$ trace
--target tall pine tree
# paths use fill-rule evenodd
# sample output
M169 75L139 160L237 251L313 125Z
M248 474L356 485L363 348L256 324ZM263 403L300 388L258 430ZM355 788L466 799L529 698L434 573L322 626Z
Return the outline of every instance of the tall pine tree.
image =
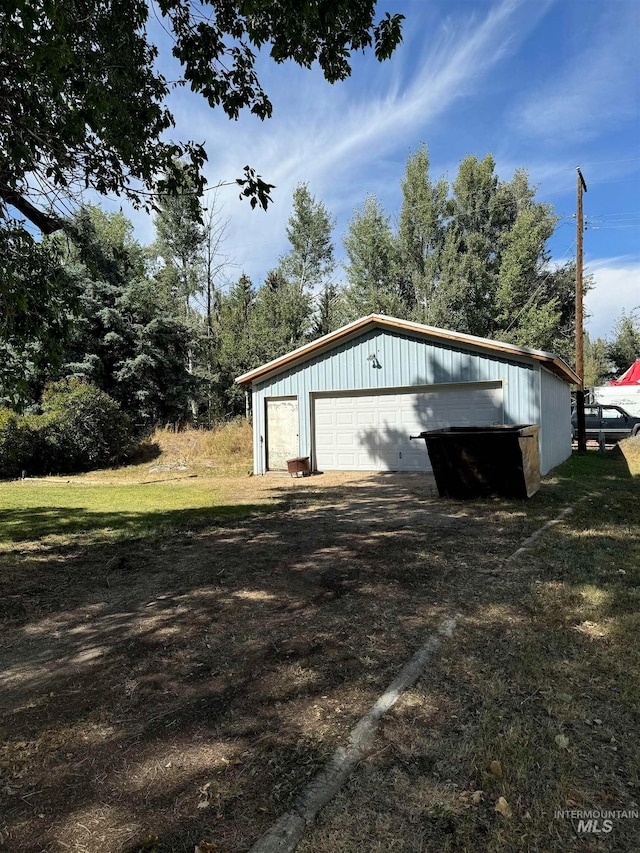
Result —
M78 306L73 318L73 332L63 354L63 365L55 375L42 378L78 377L89 380L118 401L139 429L147 429L157 423L182 421L193 383L186 370L189 333L183 319L173 317L171 300L146 275L144 251L134 238L132 225L121 213L109 214L96 207L84 207L74 218L71 230L82 249L72 243L67 251L66 268L79 293Z
M250 332L255 301L255 295L252 283L248 276L243 273L238 280L220 300L219 329L218 335L219 345L218 355L220 367L220 382L226 414L242 415L245 409L244 392L235 382L235 378L256 365Z
M252 350L257 364L271 360L304 343L307 338L311 313L311 295L300 289L297 284L287 280L279 267L269 272L264 283L258 291L249 329L252 343Z

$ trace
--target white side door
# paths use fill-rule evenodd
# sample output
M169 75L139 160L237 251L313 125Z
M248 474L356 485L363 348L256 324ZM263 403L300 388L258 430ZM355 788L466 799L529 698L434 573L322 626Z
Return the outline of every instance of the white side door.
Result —
M266 464L267 470L287 470L287 459L295 458L299 455L298 432L298 402L296 398L275 398L266 400Z

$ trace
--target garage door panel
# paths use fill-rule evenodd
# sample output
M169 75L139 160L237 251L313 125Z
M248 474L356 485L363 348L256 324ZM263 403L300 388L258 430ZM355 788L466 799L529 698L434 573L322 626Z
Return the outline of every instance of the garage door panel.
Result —
M466 386L426 391L371 395L346 395L316 398L314 406L316 462L317 470L377 470L430 471L431 467L425 443L420 440L411 441L408 437L426 430L457 426L486 425L503 422L502 386ZM346 453L348 446L354 452Z
M357 437L355 433L335 432L335 442L337 446L341 448L348 447L357 447Z
M393 428L401 424L401 414L396 410L392 411L381 411L379 414L378 425L382 428L388 427Z
M377 414L374 408L361 410L356 411L356 422L358 426L374 426L377 422Z
M407 426L412 429L423 422L424 418L417 418L415 411L408 411L404 409L399 412L399 421L402 426ZM429 420L433 419L433 415L429 415Z
M336 454L337 468L339 470L357 470L357 455L353 453L345 453L341 452L341 453Z
M329 426L333 425L334 421L333 412L321 412L317 414L316 419L317 426Z
M362 450L355 455L356 462L354 466L354 470L361 470L365 471L372 470L377 470L381 469L376 455L371 453L367 450Z
M330 450L334 445L334 440L332 435L324 433L319 433L316 438L316 446L326 448Z
M386 394L373 398L376 402L377 407L381 410L389 409L389 410L397 408L401 403L404 395Z

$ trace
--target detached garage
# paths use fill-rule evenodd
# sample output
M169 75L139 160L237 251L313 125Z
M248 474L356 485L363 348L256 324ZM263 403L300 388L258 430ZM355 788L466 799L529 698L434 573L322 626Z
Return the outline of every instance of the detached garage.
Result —
M551 354L379 315L369 315L237 378L236 382L251 388L254 431L254 473L285 470L287 459L300 456L310 457L312 470L405 471L430 471L430 464L424 441L410 441L409 437L426 430L454 426L481 426L497 424L540 424L540 456L543 475L571 454L570 385L579 379L564 361Z

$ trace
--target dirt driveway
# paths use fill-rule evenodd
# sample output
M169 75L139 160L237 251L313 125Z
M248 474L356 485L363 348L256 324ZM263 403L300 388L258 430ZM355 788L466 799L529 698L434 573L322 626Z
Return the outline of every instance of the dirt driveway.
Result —
M204 838L219 851L246 851L295 796L402 665L446 614L498 606L515 580L476 571L497 569L526 536L557 510L552 497L528 504L496 500L464 503L438 499L431 479L422 475L349 475L324 475L298 481L263 478L242 482L242 493L270 491L277 507L268 513L116 545L54 545L45 540L18 547L8 555L9 575L4 578L0 643L0 849L29 851L190 851Z

